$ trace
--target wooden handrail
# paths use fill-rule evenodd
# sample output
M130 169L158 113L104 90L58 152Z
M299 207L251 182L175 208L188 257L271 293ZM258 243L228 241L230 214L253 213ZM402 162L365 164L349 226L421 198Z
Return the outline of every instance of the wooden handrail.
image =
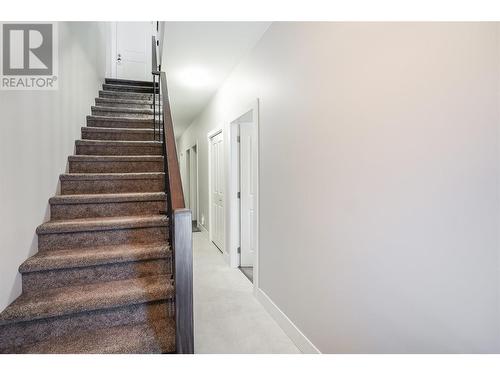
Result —
M174 132L169 98L168 95L167 81L165 72L160 72L160 84L162 97L163 113L163 126L165 142L165 147L167 166L170 197L170 210L173 211L185 208L185 203L182 185Z
M167 213L170 219L170 232L169 236L173 254L174 264L175 302L176 339L176 352L180 354L194 354L193 285L193 272L192 267L193 263L192 244L192 210L186 209L185 204L178 159L169 98L168 93L166 74L157 67L156 40L153 35L152 42L152 58L154 66L152 66L153 84L156 88L155 77L159 74L160 98L162 111L163 139L162 137L165 172L165 190L167 198ZM154 106L156 115L156 106Z
M152 36L152 74L155 75L158 69L157 56L156 39L155 36Z

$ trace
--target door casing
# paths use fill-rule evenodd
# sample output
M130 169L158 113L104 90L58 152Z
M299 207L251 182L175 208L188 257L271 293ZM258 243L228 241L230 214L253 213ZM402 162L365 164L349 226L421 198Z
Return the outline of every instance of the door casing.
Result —
M258 289L259 281L259 186L260 164L259 153L260 149L259 134L259 101L256 99L248 104L243 106L238 110L233 112L232 120L229 124L228 168L226 198L227 205L226 230L226 245L229 256L229 262L230 266L235 268L239 267L239 259L238 248L240 245L240 203L237 194L239 190L239 149L237 139L239 132L239 120L250 112L252 113L252 125L254 129L256 140L254 159L257 171L255 176L256 184L254 209L256 218L254 263L253 278L254 292Z
M223 236L222 243L217 244L223 254L227 255L226 248L226 227L227 213L225 212L227 205L227 192L226 185L227 177L225 165L227 152L224 148L226 143L224 139L224 133L222 127L209 133L207 137L208 139L208 147L209 153L208 157L209 165L209 174L208 172L209 180L209 238L212 243L216 244L214 230L215 225L214 224L213 199L213 167L213 150L212 146L213 138L218 136L222 136L222 140L223 156L222 161L223 181L222 185L223 187L224 205L223 209L224 213L224 219L222 223Z
M120 76L117 67L117 57L120 52L118 45L118 37L119 39L118 31L119 23L122 26L127 23L119 22L110 22L109 30L108 49L107 58L109 62L108 63L107 76L111 78L125 78ZM150 72L151 62L151 36L157 34L155 26L152 22L139 22L144 25L144 49L145 55L144 76L131 77L131 79L144 80L150 80L151 78ZM149 28L147 24L151 24Z

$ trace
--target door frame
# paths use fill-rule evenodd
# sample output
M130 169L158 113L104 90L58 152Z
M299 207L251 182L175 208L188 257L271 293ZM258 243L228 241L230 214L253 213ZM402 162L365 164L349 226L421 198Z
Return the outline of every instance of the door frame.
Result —
M258 289L259 281L259 254L260 244L259 237L260 229L259 231L260 196L259 192L260 160L260 140L259 117L259 100L255 99L250 103L242 107L231 116L231 120L228 124L229 131L229 135L228 160L228 173L226 180L227 191L225 198L227 206L226 229L226 243L229 248L229 262L231 267L235 268L239 267L239 262L238 247L240 243L240 203L237 197L239 177L239 166L240 162L238 152L237 138L239 131L239 125L238 120L248 112L253 111L252 121L255 128L257 146L255 149L255 154L257 168L256 181L255 204L256 226L256 240L255 255L253 273L253 280L254 292Z
M106 68L106 78L117 78L117 30L119 22L129 22L127 21L111 21L109 23L107 35ZM147 23L145 22L151 23L151 36L155 36L158 41L160 34L156 27L156 22L150 21L139 21ZM157 51L159 59L161 59L161 48L158 52L158 46ZM146 61L146 66L148 66L147 63Z
M196 211L197 225L199 228L200 222L200 217L199 212L200 214L199 195L199 153L198 140L197 140L189 146L185 147L183 153L184 155L183 162L186 163L185 156L189 150L190 158L192 157L191 152L192 148L196 148ZM191 184L191 180L190 175L188 178L190 186ZM191 201L191 193L191 192L189 192L189 197ZM210 186L209 190L212 188ZM191 190L190 187L189 185L189 189ZM210 175L209 180L210 182Z
M107 56L106 56L108 60L107 64L109 70L106 75L110 78L117 78L116 66L117 46L116 36L117 26L117 22L114 21L109 23L108 48L108 52Z
M222 133L223 141L224 156L223 160L224 160L223 166L224 172L225 182L227 182L226 174L225 168L226 152L225 148L226 143L225 134L222 127L218 127L207 134L208 156L208 179L209 205L208 209L209 213L209 226L208 230L209 234L209 239L212 244L213 238L212 198L212 148L211 146L212 138ZM224 223L224 236L226 236L227 229L227 223L226 225L227 217L225 212ZM226 209L227 199L227 189L224 192L224 204ZM226 247L226 241L222 249L220 249L225 256L227 256ZM227 183L225 184L227 187Z

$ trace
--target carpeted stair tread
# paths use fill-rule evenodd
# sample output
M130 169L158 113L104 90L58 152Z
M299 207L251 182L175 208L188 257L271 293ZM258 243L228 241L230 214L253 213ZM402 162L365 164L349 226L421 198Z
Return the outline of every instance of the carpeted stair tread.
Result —
M149 161L163 161L163 155L72 155L68 157L68 161L87 162L126 162Z
M89 194L67 195L60 195L49 198L49 203L54 205L59 204L79 204L102 203L140 202L145 201L164 201L167 195L163 192L147 192L145 193L130 193L108 194Z
M116 78L105 78L105 83L107 84L122 85L131 85L142 86L153 87L153 82L149 81L133 80L122 79ZM158 86L158 83L156 83L156 86Z
M152 215L150 216L137 216L115 217L108 217L90 218L49 221L37 227L36 232L38 234L63 233L68 233L92 231L98 231L122 229L133 228L143 228L163 226L168 226L168 217L164 215Z
M99 91L99 97L104 98L129 98L127 99L133 98L143 100L152 100L153 98L153 93L143 93L123 91L117 91L104 89ZM158 101L159 97L159 95L157 92L156 97Z
M102 103L123 104L127 104L146 105L153 105L153 103L152 99L150 100L129 99L124 99L104 98L95 98L96 102L96 105L100 105L97 103Z
M154 87L130 85L118 84L112 84L104 83L103 86L103 90L123 92L145 93L152 94L153 94L153 91Z
M115 121L120 121L124 119L128 121L129 122L133 122L130 120L135 120L138 122L150 122L152 127L153 125L153 117L149 116L149 117L145 116L143 117L123 116L108 116L98 115L93 117L99 117L99 120L110 121L117 122Z
M91 110L97 110L103 112L112 112L125 113L142 114L149 115L153 115L153 109L128 108L106 107L108 106L91 106Z
M18 352L23 353L27 353L88 354L139 354L170 353L175 351L175 323L172 318L167 320L154 321L148 324L126 325L119 326L83 332L77 332L47 340L42 341L26 347L21 348Z
M99 283L49 289L33 294L23 294L4 310L0 315L0 325L18 322L35 320L84 312L111 308L128 305L168 299L173 297L173 286L169 275L161 276L137 278Z
M24 273L60 269L86 267L108 264L168 258L171 253L168 245L164 244L142 245L136 245L124 244L126 245L103 246L92 248L39 252L25 261L19 268L19 272Z
M90 127L84 126L86 127L81 127L81 130L92 132L105 132L126 133L131 133L138 132L140 133L149 132L153 133L155 130L152 126L150 129L146 128L118 128L114 127L110 128L102 127ZM158 132L158 129L155 131Z
M153 178L151 179L163 178L164 174L163 172L142 172L140 173L68 173L60 175L60 180L105 180L120 179L129 180L138 179Z
M144 123L146 122L151 123L151 127L153 124L153 119L148 118L126 117L117 117L105 116L93 115L89 115L88 114L87 119L93 120L113 122L132 123Z
M22 279L22 294L0 313L0 353L175 353L175 321L172 317L175 306L175 290L173 280L173 253L169 244L170 230L168 217L164 212L166 207L164 149L163 142L155 140L161 133L155 123L153 107L161 111L160 95L152 82L115 79L108 78L103 85L80 132L83 139L75 141L75 155L69 156L67 172L60 175L60 194L49 199L51 220L40 225L36 230L38 237L38 252L23 262L19 267Z
M124 146L122 147L131 146L152 146L161 148L163 142L155 141L128 141L106 140L87 140L76 140L76 145L95 145L118 146Z
M146 133L151 134L151 138L152 137L154 133L158 133L158 127L156 130L152 128L148 129L149 128L118 128L114 127L110 128L102 127L82 127L81 130L82 132L93 133L121 133L119 134L128 133L137 133L141 134Z

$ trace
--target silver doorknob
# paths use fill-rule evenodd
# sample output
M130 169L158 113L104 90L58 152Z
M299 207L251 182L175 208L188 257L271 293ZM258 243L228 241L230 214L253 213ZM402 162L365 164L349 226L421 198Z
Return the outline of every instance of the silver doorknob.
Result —
M121 54L118 54L117 61L120 62L121 62L122 58L121 59Z

